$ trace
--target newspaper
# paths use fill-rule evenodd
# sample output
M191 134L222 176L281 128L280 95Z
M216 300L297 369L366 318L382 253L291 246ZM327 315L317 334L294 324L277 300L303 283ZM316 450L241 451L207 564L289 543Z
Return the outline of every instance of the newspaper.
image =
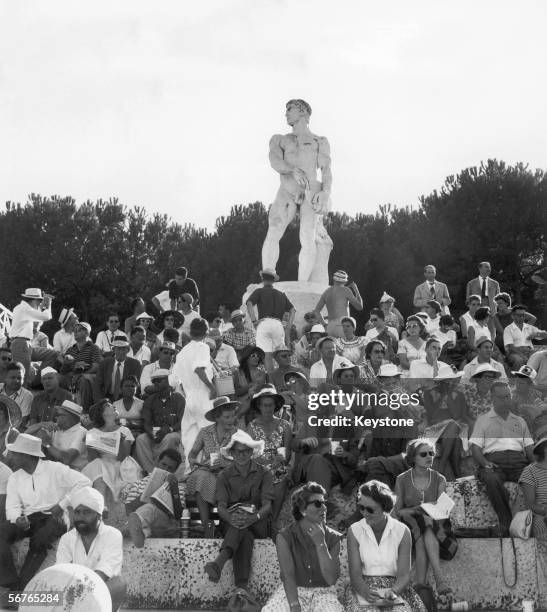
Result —
M435 503L422 503L421 506L430 517L436 520L448 519L451 511L454 507L455 503L444 491Z
M149 502L152 496L166 481L170 473L157 467L153 469L147 484L141 496L140 500L145 503Z
M150 502L159 507L166 512L172 517L174 516L174 505L172 493L171 489L168 482L164 482L150 498Z
M86 445L99 451L117 456L119 452L120 441L121 439L121 434L120 430L109 432L103 432L97 429L91 429L86 435L86 439L85 441Z

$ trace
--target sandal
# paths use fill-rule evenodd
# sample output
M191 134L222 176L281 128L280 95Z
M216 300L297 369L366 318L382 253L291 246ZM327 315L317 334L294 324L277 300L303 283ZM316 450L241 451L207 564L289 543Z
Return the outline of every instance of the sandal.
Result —
M211 582L218 583L221 577L221 570L216 562L208 562L205 566L204 570L208 577Z

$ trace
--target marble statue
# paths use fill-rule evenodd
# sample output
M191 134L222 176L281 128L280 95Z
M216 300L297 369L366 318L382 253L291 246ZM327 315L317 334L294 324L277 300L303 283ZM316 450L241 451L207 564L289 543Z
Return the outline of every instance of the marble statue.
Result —
M262 248L262 269L276 269L279 256L279 242L289 224L299 212L300 224L299 236L301 247L299 258L298 281L320 283L328 286L328 261L333 244L323 224L323 217L331 208L330 196L332 181L330 147L326 138L313 134L308 127L311 108L305 100L294 99L286 104L286 121L292 128L292 133L284 135L275 134L271 139L269 157L271 165L280 175L280 186L275 199L269 210L268 231ZM321 182L317 177L317 169L321 169Z

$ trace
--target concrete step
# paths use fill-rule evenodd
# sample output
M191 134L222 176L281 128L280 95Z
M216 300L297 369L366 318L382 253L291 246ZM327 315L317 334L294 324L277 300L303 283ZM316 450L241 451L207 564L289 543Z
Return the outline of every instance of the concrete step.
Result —
M148 539L143 549L137 549L127 541L124 546L124 562L122 574L128 585L128 598L125 607L136 609L221 609L225 607L233 588L233 575L231 563L226 564L220 583L210 583L203 571L205 563L215 558L220 548L221 540L177 539ZM468 601L470 609L522 610L522 599L534 599L538 605L546 595L544 566L538 564L536 540L515 540L517 573L514 586L507 586L502 578L510 585L515 581L514 557L510 539L503 539L501 548L499 539L461 539L456 557L448 562L441 562L445 579L453 590L456 598ZM280 582L278 561L272 540L256 540L254 548L249 590L263 604ZM342 544L341 577L337 585L340 595L348 579L345 539ZM27 541L16 544L17 564L21 564L28 546ZM52 549L43 567L54 564L55 553ZM440 607L447 607L449 603L446 598L439 598Z

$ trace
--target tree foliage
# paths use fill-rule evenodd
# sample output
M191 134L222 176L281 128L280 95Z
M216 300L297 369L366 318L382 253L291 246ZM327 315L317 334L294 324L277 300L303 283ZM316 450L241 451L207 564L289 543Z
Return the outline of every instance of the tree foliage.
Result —
M0 302L13 308L23 288L38 286L55 295L57 307L73 305L81 317L98 327L110 309L128 314L130 300L139 294L148 299L162 290L176 267L185 264L201 288L203 311L213 310L220 301L226 300L238 304L247 285L258 280L262 245L267 229L267 211L260 202L232 207L229 215L218 218L212 233L191 224L179 225L160 213L149 215L142 207L126 208L115 199L77 205L71 197L30 195L26 205L8 203L0 216L0 288ZM335 244L330 263L331 271L344 268L362 289L366 310L376 304L384 289L395 297L402 312L411 312L414 287L422 281L424 264L435 263L439 279L447 283L456 304L462 307L466 282L477 274L477 262L488 259L493 265L493 275L518 301L525 300L538 315L545 317L545 264L547 180L543 170L530 171L523 163L510 166L495 160L448 177L441 189L421 198L418 208L381 206L375 215L330 213L326 225ZM299 247L297 221L289 227L281 242L278 271L282 279L296 279Z

